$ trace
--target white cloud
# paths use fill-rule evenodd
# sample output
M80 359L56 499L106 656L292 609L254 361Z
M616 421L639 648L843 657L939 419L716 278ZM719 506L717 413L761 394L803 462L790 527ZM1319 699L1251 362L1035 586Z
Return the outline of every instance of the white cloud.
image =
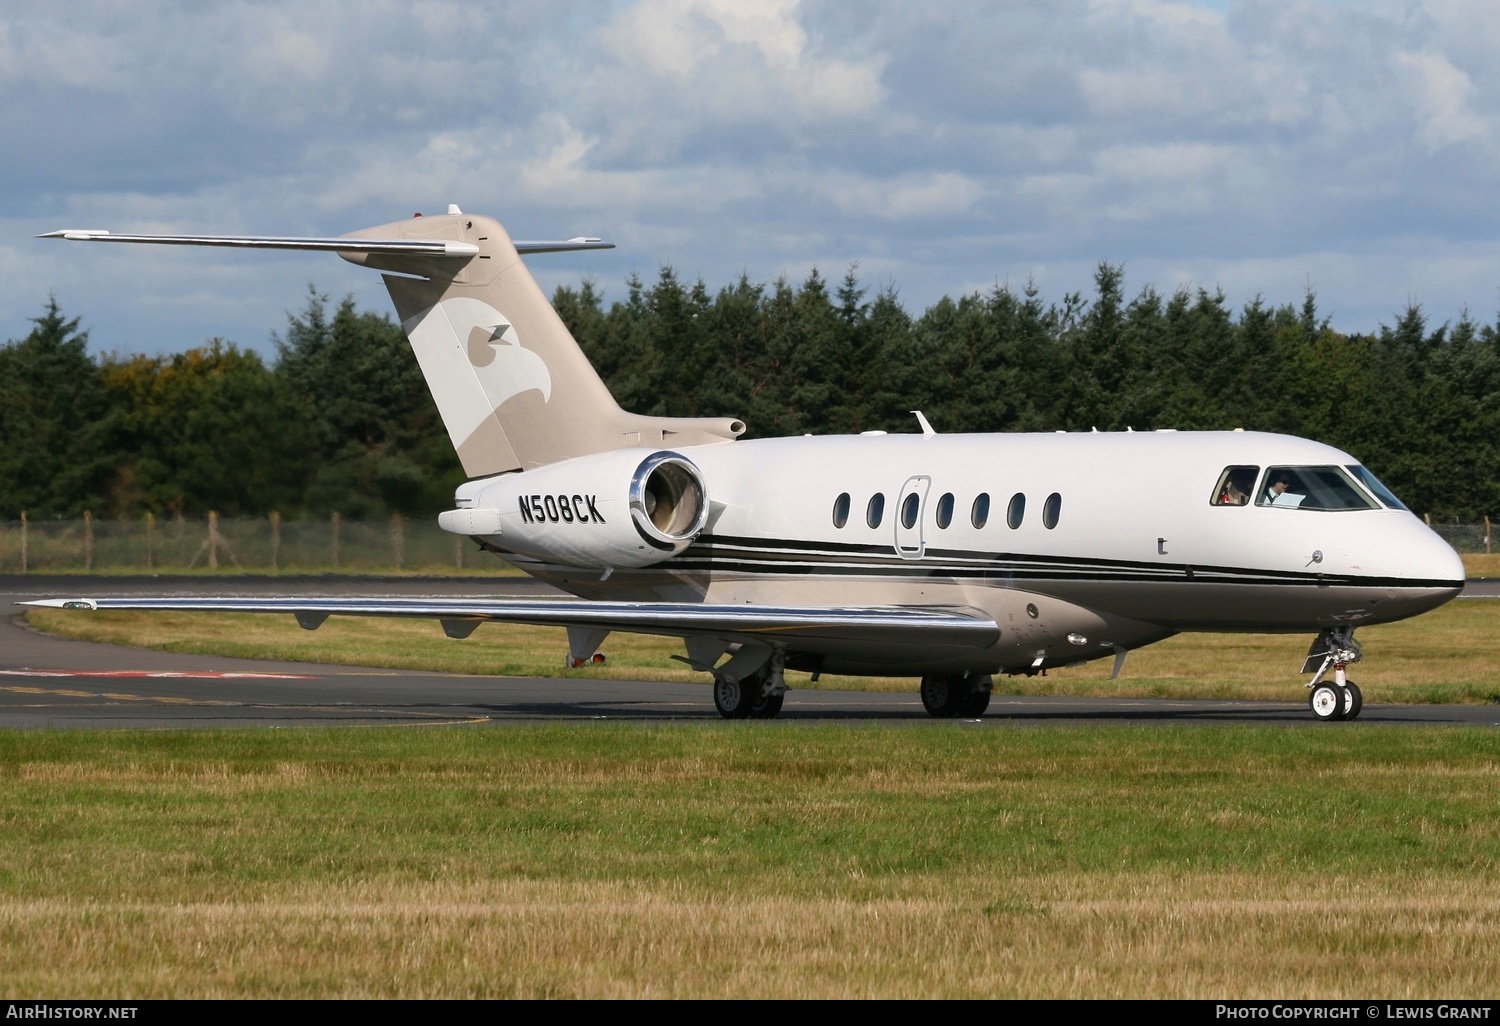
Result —
M850 61L815 52L797 19L799 0L767 0L755 4L734 0L643 0L626 8L602 33L603 43L623 68L639 70L647 78L681 91L677 105L707 105L716 115L737 120L761 118L772 113L789 119L824 118L867 112L882 96L879 60Z
M23 333L50 289L94 320L101 345L184 347L215 333L256 344L301 300L307 280L383 308L379 279L332 259L159 252L121 254L28 239L56 226L333 233L457 204L499 216L517 236L604 234L621 245L613 252L535 261L545 287L590 271L613 296L630 270L650 277L662 263L718 286L745 271L758 280L860 262L864 274L895 286L914 311L946 294L1035 274L1049 297L1087 286L1099 259L1126 262L1133 284L1222 283L1234 300L1296 301L1309 275L1343 326L1367 328L1416 292L1434 315L1495 305L1500 251L1494 130L1500 114L1500 8L1487 0L1157 2L957 3L925 7L886 0L623 0L607 5L307 0L225 5L78 0L68 5L7 5L0 19L0 337Z
M1394 55L1394 62L1411 84L1420 120L1417 129L1417 136L1431 153L1460 142L1488 138L1491 134L1486 123L1469 109L1469 101L1474 91L1473 83L1465 72L1455 66L1441 54L1430 50L1421 52L1399 52Z

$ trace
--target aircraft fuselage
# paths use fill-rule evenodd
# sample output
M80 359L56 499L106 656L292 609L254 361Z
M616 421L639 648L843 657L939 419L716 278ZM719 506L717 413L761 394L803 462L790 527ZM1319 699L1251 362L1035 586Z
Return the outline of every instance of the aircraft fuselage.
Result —
M1357 467L1356 459L1327 445L1289 436L1239 431L1018 434L824 436L743 441L678 449L701 470L711 508L705 528L683 552L648 566L607 574L513 554L518 565L583 597L621 600L796 605L954 606L981 609L1001 626L1001 641L984 652L827 644L802 659L830 672L1023 672L1108 656L1184 631L1300 632L1401 620L1441 605L1463 589L1463 567L1456 553L1411 512L1384 505L1360 482L1354 509L1271 502L1265 492L1273 468L1346 468ZM1220 485L1229 467L1255 482L1241 504L1227 503ZM556 529L578 535L597 526L581 517Z

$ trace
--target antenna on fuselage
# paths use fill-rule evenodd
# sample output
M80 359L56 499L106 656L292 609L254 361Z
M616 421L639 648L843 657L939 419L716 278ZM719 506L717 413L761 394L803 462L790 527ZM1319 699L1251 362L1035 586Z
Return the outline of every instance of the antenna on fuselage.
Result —
M918 420L922 433L923 437L933 437L937 433L933 428L921 410L913 410L909 412L914 414Z

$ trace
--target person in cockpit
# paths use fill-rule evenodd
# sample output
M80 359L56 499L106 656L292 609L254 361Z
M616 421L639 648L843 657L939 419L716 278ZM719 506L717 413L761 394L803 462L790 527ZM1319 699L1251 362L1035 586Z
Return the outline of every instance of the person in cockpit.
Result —
M1296 505L1295 497L1287 496L1287 490L1290 484L1290 475L1284 472L1280 472L1273 475L1262 501L1266 505Z
M1255 467L1232 468L1226 472L1221 489L1215 501L1215 505L1228 506L1243 506L1247 504L1253 491L1255 478L1257 471Z

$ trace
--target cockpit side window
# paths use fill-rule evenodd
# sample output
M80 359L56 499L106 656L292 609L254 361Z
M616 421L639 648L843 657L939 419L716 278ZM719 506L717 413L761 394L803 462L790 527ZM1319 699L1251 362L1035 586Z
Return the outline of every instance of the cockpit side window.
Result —
M1410 510L1382 483L1367 469L1360 465L1349 465L1346 469L1361 483L1382 503L1389 508L1397 510L1408 511Z
M1372 509L1379 508L1367 495L1356 486L1345 471L1335 466L1320 467L1272 467L1268 469L1265 481L1257 500L1256 505L1324 511Z
M1223 471L1211 496L1211 506L1243 506L1248 504L1254 491L1255 481L1259 473L1259 466L1230 466Z

